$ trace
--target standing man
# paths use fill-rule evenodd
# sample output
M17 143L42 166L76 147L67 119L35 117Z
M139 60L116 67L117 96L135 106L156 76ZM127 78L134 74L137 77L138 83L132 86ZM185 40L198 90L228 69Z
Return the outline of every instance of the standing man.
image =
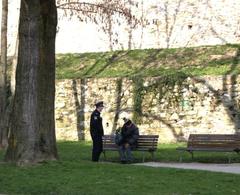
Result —
M96 109L92 112L90 122L90 132L93 143L92 154L92 161L96 162L99 161L99 158L102 151L102 137L104 134L102 123L102 118L100 115L104 107L103 105L103 101L102 101L95 103Z

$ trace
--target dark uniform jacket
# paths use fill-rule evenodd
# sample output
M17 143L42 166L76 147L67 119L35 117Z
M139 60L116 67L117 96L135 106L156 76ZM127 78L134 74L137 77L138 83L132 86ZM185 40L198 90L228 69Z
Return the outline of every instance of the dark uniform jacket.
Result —
M103 136L104 135L102 123L102 117L100 116L100 112L98 110L94 110L92 114L91 113L90 126L90 132L91 136L93 139L98 137L98 138Z
M124 124L121 130L122 140L122 144L127 143L128 143L132 146L136 146L137 144L137 140L139 136L139 130L137 126L132 123L130 127L129 127Z

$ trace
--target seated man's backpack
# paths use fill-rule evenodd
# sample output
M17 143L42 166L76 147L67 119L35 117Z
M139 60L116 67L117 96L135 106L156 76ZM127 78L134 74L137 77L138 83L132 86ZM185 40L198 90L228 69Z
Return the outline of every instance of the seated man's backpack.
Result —
M117 129L115 133L114 140L117 145L120 145L122 141L121 128Z

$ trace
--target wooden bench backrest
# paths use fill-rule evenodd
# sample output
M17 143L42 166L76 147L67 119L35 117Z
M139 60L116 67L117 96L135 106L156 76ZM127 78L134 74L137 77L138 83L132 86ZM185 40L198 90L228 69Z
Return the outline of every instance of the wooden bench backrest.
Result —
M150 149L155 150L157 149L158 141L158 137L160 136L156 135L140 135L137 142L138 143L137 146L138 149Z
M240 150L240 135L230 134L190 134L188 141L188 147L191 148L219 148L234 149L239 148Z
M137 149L149 149L155 150L157 149L158 139L159 136L157 135L140 135L137 142ZM119 147L115 144L114 137L113 135L104 135L103 138L103 148L114 149L118 148Z
M111 149L116 149L117 147L116 143L115 145L114 136L112 135L105 135L102 137L103 145L103 150L104 148Z

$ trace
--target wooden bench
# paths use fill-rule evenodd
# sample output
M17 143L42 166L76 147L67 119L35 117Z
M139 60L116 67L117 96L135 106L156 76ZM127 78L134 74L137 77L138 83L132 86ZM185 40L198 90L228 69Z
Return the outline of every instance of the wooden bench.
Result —
M144 154L144 152L149 152L151 155L152 159L154 159L154 152L157 150L158 138L160 136L156 135L140 135L137 141L137 147L132 150L135 151L142 151L143 153ZM103 149L104 159L106 159L106 151L119 151L119 146L115 144L115 142L114 135L105 135L102 137L103 143ZM143 158L142 159L144 163L145 157L143 154Z
M187 147L178 147L177 150L181 151L185 151L189 152L192 156L192 160L193 158L193 152L195 151L199 151L218 152L235 152L239 154L240 150L240 135L232 134L190 134L187 144ZM180 156L180 161L182 161L182 156ZM228 159L230 164L230 156Z

